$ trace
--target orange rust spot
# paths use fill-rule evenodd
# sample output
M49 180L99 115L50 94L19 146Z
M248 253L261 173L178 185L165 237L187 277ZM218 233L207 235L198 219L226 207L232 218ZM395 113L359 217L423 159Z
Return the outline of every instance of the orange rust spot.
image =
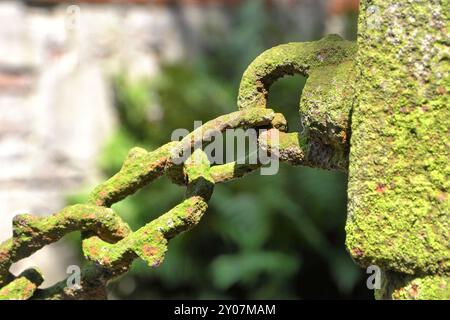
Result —
M340 136L341 136L341 140L343 144L346 143L347 137L346 133L345 131L341 131Z
M441 86L437 88L437 92L442 95L444 95L446 92L446 88L442 86Z
M358 247L356 247L351 249L352 256L353 256L358 258L363 256L364 252Z
M155 255L158 251L158 249L147 244L145 244L144 246L143 244L142 250L146 256L151 256Z
M148 170L154 170L154 169L159 167L165 164L166 160L165 158L161 158L152 163L148 166Z
M375 190L376 192L381 193L382 193L386 191L386 185L382 184L378 184Z
M29 295L27 294L31 293L35 290L36 286L32 283L28 283L24 289L24 294Z
M0 250L0 260L5 260L9 258L8 252L6 250L2 250L1 252Z
M124 226L123 228L118 229L115 233L118 237L123 238L127 235L128 228L127 230Z
M416 296L417 298L418 292L418 285L416 284L412 284L411 289L410 287L409 292L410 296L415 298Z
M438 201L442 203L443 202L446 200L447 196L444 192L440 192L437 196L438 197L436 197Z
M110 264L110 260L109 257L105 256L102 260L103 264Z
M89 252L92 256L96 256L98 253L98 248L94 246L92 248L91 246L88 250Z

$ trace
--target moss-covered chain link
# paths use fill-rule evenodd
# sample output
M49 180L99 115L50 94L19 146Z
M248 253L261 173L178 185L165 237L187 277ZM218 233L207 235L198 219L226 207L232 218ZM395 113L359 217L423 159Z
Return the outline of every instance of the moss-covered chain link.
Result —
M157 267L163 260L169 240L178 234L195 226L206 211L208 201L212 194L214 184L228 181L242 176L259 168L261 164L239 164L235 162L211 166L205 153L197 148L180 166L173 159L183 156L189 150L210 140L211 133L236 128L262 128L269 129L258 137L259 146L277 156L281 160L294 165L306 165L328 169L346 170L348 151L348 120L353 94L353 58L356 48L354 43L343 40L336 36L329 36L317 42L287 44L270 49L257 58L244 73L239 92L238 103L240 110L211 120L179 141L170 142L151 152L138 148L131 149L119 172L93 190L87 203L70 206L50 216L40 217L27 214L16 216L13 221L13 237L0 245L0 299L97 299L106 298L106 286L108 281L128 271L133 260L138 257L145 261L152 267ZM43 280L38 270L30 268L15 278L9 271L11 264L28 256L46 245L57 241L71 231L83 231L83 253L89 262L82 268L80 286L68 287L65 280L45 289L37 289ZM110 206L164 175L168 176L174 183L186 185L186 195L184 201L167 212L134 232ZM270 85L282 75L300 73L309 77L301 100L301 115L304 129L302 133L286 133L287 123L283 115L265 107ZM269 137L273 134L279 134L279 146L273 146Z
M94 189L87 204L80 204L67 207L53 215L41 217L26 214L17 216L13 219L13 237L0 245L0 285L5 285L0 291L0 298L29 298L33 296L45 298L95 298L104 297L104 292L100 288L105 287L107 281L127 271L132 261L138 256L145 260L154 267L161 263L165 252L168 239L196 224L207 208L206 202L211 196L213 184L239 177L259 165L240 165L233 163L215 167L211 170L206 158L196 151L185 161L180 171L172 159L178 151L205 139L205 135L211 130L223 131L228 128L245 127L282 127L285 122L284 118L271 110L244 110L222 116L208 122L191 135L179 142L171 142L151 152L138 148L131 149L120 171L108 180ZM83 251L90 262L82 271L82 282L80 288L68 288L64 280L52 287L34 292L42 281L42 277L29 278L28 273L38 273L37 269L15 278L8 272L12 263L28 256L46 245L59 240L67 233L78 230L84 232ZM165 174L169 175L175 181L182 182L187 185L186 199L179 205L135 232L109 207L113 204L134 193L147 184Z
M354 99L355 72L354 59L357 48L355 42L349 41L343 41L338 35L329 35L316 42L304 42L284 44L268 50L255 59L245 72L239 89L238 104L239 109L243 110L251 108L263 108L267 107L269 88L279 78L287 74L299 74L308 77L301 98L299 111L303 132L279 133L280 147L280 159L292 164L347 171L349 147L349 121Z

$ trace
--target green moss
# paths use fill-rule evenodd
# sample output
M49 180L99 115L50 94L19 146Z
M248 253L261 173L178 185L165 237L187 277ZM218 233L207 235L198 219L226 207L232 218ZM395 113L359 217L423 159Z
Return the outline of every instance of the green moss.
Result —
M196 149L192 155L184 164L184 173L188 179L188 183L186 193L186 197L197 196L201 196L204 200L209 201L212 194L215 181L214 180L210 173L210 164L207 155L200 149Z
M43 281L42 275L39 270L33 269L28 269L23 272L15 279L7 285L1 288L0 289L0 300L24 300L28 299L33 295L37 288Z
M355 82L356 74L354 60L348 60L335 65L329 65L323 66L312 71L305 85L301 99L300 106L300 117L304 130L303 134L311 139L311 143L319 144L331 146L333 150L333 154L330 159L335 163L335 168L346 171L348 166L349 141L350 133L350 116L354 101L355 93Z
M298 132L290 133L280 132L275 129L271 129L261 133L258 139L260 147L271 155L275 156L282 161L294 165L301 165L299 164L307 165L307 161L305 159L305 151L307 147L307 139L303 138ZM272 135L277 135L278 137L274 139Z
M450 166L450 111L447 91L450 86L449 42L443 26L449 21L448 1L432 2L423 0L412 2L390 2L375 0L370 2L379 12L377 17L371 15L368 1L362 2L359 26L357 67L359 76L357 81L358 103L353 112L348 191L349 205L349 214L346 227L348 248L353 258L362 265L376 264L384 269L410 274L450 274L450 204L448 195ZM374 28L375 19L380 19L381 24ZM422 287L428 286L427 280Z
M382 282L382 287L376 291L375 295L377 299L413 300L450 300L450 277L448 276L433 275L415 276L410 276L393 272L383 273Z
M110 244L103 242L99 237L92 237L83 241L83 251L88 259L96 262L112 271L125 268L138 256L144 260L150 267L156 267L163 261L166 250L167 252L168 239L181 232L188 230L197 224L207 209L207 205L203 198L198 196L192 196L157 219L149 223L124 239L114 244Z
M225 182L242 177L247 174L251 173L261 167L261 163L250 164L247 157L244 163L231 162L221 165L212 166L210 170L211 176L216 184Z
M170 142L151 152L147 152L141 148L135 148L131 149L120 171L105 182L95 188L90 197L90 202L99 206L110 206L116 202L121 200L127 196L134 193L145 185L156 179L164 174L166 169L170 167L171 163L172 150L177 146L178 142Z
M282 45L269 49L256 58L245 71L240 84L238 99L238 105L240 109L259 107L266 107L268 91L272 83L281 77L290 74L298 73L307 76L316 69L328 65L337 65L342 62L353 58L356 49L353 42L343 41L338 35L330 35L318 41L312 42L291 43Z
M243 75L240 86L238 100L239 109L265 108L267 103L269 89L273 82L282 76L297 73L308 77L302 96L300 104L300 117L304 130L300 135L308 140L306 161L300 160L292 161L296 157L304 157L294 149L285 149L285 156L289 163L296 164L305 164L325 169L335 169L346 171L348 164L349 140L350 133L349 126L349 120L354 98L354 84L355 80L354 59L357 45L353 42L343 41L338 35L329 35L316 42L292 43L278 46L265 51L251 63Z
M199 196L192 196L181 203L160 217L154 220L130 235L114 244L110 244L103 241L97 237L91 237L83 241L83 251L87 259L94 261L114 272L123 268L127 268L134 258L138 256L147 262L149 266L156 267L163 261L164 255L167 249L168 239L181 232L188 230L197 224L207 209L207 205L204 199Z
M28 256L46 245L57 241L67 234L71 232L80 230L92 232L104 240L109 242L113 242L121 239L128 235L131 231L129 227L112 209L90 205L78 204L79 205L70 206L53 215L40 217L24 214L14 217L13 222L13 238L5 242L0 245L0 285L6 282L9 274L9 269L12 263Z
M148 223L148 224L114 244L110 244L103 241L98 237L92 237L88 238L83 241L83 251L87 259L93 261L106 268L113 273L119 273L124 269L128 269L130 263L137 257L141 257L150 267L157 267L162 263L165 253L167 250L168 240L177 234L188 230L197 225L207 208L206 200L209 200L213 190L214 181L209 172L210 166L206 154L198 148L187 160L184 164L185 173L188 179L187 198L180 204L158 218Z

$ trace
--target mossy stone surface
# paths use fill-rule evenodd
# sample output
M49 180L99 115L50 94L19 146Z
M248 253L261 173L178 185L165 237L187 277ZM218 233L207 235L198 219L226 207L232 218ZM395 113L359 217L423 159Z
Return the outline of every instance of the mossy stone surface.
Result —
M448 195L450 166L450 125L449 90L450 86L449 1L431 1L427 0L403 1L366 0L361 2L358 41L357 68L357 102L353 110L349 173L348 196L349 200L346 245L353 258L362 266L374 264L384 269L405 274L416 274L420 283L424 282L428 275L444 277L450 273L450 200ZM432 296L431 292L423 296Z

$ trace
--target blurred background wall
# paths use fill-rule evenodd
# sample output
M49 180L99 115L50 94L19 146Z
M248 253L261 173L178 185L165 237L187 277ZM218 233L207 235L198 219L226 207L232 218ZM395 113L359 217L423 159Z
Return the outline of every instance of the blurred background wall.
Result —
M355 39L358 2L353 0L275 0L269 1L207 0L61 1L0 1L0 209L0 241L11 237L11 219L15 214L27 212L42 215L54 213L70 202L83 200L87 191L97 182L117 171L129 147L137 145L150 149L168 141L172 130L182 127L192 130L193 120L207 120L236 109L235 100L240 78L245 68L259 53L272 46L286 42L315 40L329 33L337 33L348 39ZM193 232L173 241L167 259L159 270L151 270L137 262L130 273L110 286L111 298L367 298L372 294L364 288L364 273L356 267L346 254L344 245L345 199L346 178L342 174L282 166L280 175L272 177L255 176L217 188L206 220ZM180 201L183 191L163 181L118 205L119 212L135 229ZM18 272L31 265L38 265L44 272L47 286L65 277L68 264L81 264L79 237L75 235L43 249L33 256L14 265L13 272ZM271 103L287 115L294 129L298 126L296 111L304 78L295 77L276 83L271 94Z

